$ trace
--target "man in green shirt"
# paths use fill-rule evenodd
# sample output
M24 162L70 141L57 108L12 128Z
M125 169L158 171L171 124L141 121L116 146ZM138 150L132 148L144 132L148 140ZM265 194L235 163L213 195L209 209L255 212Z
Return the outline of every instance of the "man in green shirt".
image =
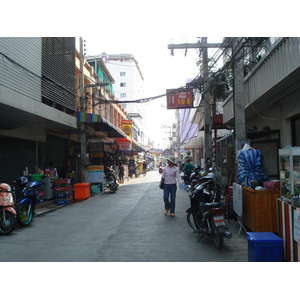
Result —
M193 164L190 163L190 159L188 159L185 164L184 167L184 180L186 184L189 184L189 180L192 172L193 172L194 168Z

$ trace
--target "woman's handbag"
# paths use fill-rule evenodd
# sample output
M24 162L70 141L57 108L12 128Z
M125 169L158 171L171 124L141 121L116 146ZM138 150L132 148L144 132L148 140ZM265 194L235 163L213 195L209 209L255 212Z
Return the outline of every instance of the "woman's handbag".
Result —
M159 187L160 189L164 189L164 178L161 178L159 185Z

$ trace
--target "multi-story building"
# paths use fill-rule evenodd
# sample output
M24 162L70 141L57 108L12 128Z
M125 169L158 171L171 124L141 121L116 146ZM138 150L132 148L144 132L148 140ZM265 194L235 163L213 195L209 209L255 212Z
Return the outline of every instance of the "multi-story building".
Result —
M52 160L57 168L61 167L68 151L68 140L56 135L62 131L70 133L77 128L77 122L74 114L76 110L75 53L75 38L36 38L0 37L0 109L1 113L0 120L0 181L11 182L23 174L35 174Z
M115 81L114 85L115 97L120 100L123 101L122 106L127 112L129 117L133 122L133 138L143 145L148 145L149 143L147 123L148 125L149 114L147 115L148 103L134 103L133 100L143 99L145 97L144 78L138 63L132 54L118 54L110 55L103 53L101 57L110 73L111 73ZM90 61L100 56L87 56L87 60Z
M81 71L80 54L76 49L75 38L52 37L44 38L36 38L0 38L0 140L0 181L11 182L22 175L36 174L46 168L49 162L53 162L60 174L66 158L70 158L75 179L81 179L76 176L80 166L81 144L85 145L88 152L89 141L102 142L102 163L105 163L105 159L116 157L118 138L128 138L121 128L122 120L127 119L126 111L118 104L113 102L115 98L112 86L113 78L103 63L97 62L96 66L89 65L87 61L83 59L83 66ZM85 123L86 143L81 139L81 123ZM140 151L139 145L133 143L132 150ZM84 76L82 85L79 79L82 70ZM84 88L84 100L80 95Z
M300 94L299 76L300 72L300 50L299 52L300 41L300 37L298 37L269 39L268 46L264 49L264 53L257 59L251 61L252 64L244 64L244 69L250 65L251 67L245 72L244 83L244 98L245 104L243 109L245 116L246 130L246 134L245 138L250 142L252 147L260 149L264 158L264 166L268 174L272 178L276 180L279 176L278 150L287 146L300 146L300 138L299 123L300 109L298 105L298 101ZM223 103L223 121L228 127L235 128L234 99L232 94ZM248 38L244 38L243 43L246 44Z

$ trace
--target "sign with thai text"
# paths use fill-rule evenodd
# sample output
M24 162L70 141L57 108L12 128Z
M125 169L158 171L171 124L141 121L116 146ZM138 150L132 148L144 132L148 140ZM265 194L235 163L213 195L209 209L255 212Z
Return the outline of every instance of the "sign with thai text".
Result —
M125 151L132 150L132 142L125 138L119 138L118 137L117 142L119 146L119 150L121 151Z
M167 109L176 109L193 108L193 90L191 89L167 89Z
M92 165L87 167L87 181L90 183L103 183L104 166L102 165Z

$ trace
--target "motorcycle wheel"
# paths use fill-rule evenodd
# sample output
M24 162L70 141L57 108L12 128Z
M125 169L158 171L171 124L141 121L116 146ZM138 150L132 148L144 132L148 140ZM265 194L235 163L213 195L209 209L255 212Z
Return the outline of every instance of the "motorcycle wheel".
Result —
M191 211L188 211L187 216L187 221L190 227L194 230L198 230L200 228L196 228L198 227L196 223L195 222L193 215Z
M28 214L29 204L27 203L23 203L18 206L17 213L17 218L19 222L22 226L28 226L31 222L33 218L33 212L32 208L31 208Z
M16 220L15 222L15 217L11 212L5 211L5 223L4 220L3 213L1 210L0 215L0 234L2 235L6 235L12 232L15 226Z
M219 232L218 228L215 227L213 220L211 220L211 226L212 234L214 242L215 245L217 249L222 249L223 245L223 235Z

